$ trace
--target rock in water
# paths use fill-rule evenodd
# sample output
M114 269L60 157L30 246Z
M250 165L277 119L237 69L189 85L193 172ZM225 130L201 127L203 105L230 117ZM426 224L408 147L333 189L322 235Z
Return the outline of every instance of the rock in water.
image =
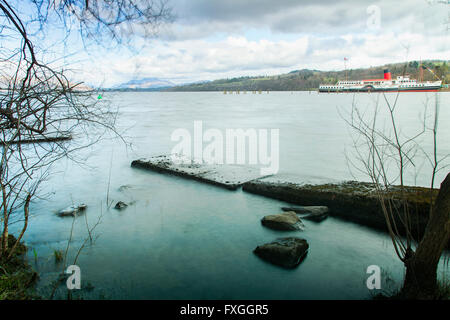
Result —
M323 213L325 214L310 214L301 218L309 220L316 222L320 222L324 220L328 217L328 213Z
M278 230L304 230L304 226L303 224L296 214L297 213L290 211L292 212L287 212L280 214L264 216L261 222L266 227Z
M118 202L117 202L114 208L118 210L121 210L127 207L129 205L121 201L120 201Z
M297 207L282 207L283 212L284 211L294 211L295 213L302 214L312 214L317 215L324 214L328 213L329 210L327 206L299 206Z
M306 240L304 239L293 237L289 237L285 238L277 239L276 241L259 246L258 245L254 251L254 253L262 259L274 264L287 268L293 268L297 266L302 260L305 256L308 250L309 246Z
M316 222L320 222L327 218L329 210L328 207L324 206L301 206L297 207L283 207L282 210L285 211L292 211L298 214L305 214L307 215L301 218L304 219L310 220Z
M86 204L81 204L77 206L70 206L60 211L59 211L58 215L62 217L69 216L75 216L79 214L81 212L86 211L84 210L88 207L87 206Z
M121 186L117 189L121 192L127 191L128 190L132 188L132 186L130 185L123 185Z

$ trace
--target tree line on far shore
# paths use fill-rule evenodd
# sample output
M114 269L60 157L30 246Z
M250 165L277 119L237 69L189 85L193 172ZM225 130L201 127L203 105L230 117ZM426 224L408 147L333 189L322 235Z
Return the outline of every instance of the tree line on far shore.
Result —
M388 68L391 72L393 78L402 75L408 75L414 79L419 79L422 73L423 79L431 81L439 79L446 83L450 83L450 76L449 61L441 60L427 60L422 62L416 61L412 61L392 64L361 69L353 69L338 71L324 71L304 69L300 70L295 70L285 74L270 76L264 76L250 77L246 76L228 79L223 79L207 82L190 84L163 89L163 91L175 91L179 92L188 91L256 91L260 90L281 91L317 90L320 84L334 84L340 80L355 80L375 78L383 78L383 69Z

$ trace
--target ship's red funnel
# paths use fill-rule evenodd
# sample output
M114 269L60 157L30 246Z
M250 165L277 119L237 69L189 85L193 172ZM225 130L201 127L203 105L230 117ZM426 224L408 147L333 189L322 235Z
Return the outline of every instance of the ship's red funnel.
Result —
M391 80L392 78L391 79L391 74L389 70L390 69L385 69L384 72L384 80Z

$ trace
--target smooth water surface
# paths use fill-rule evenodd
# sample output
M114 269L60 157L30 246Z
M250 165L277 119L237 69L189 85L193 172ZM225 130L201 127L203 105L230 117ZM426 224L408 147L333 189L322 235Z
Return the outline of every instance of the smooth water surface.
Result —
M350 179L368 179L355 170L350 170L346 156L351 150L351 138L348 127L343 119L353 103L370 112L381 95L373 94L322 94L303 92L275 92L259 94L224 95L218 92L205 93L105 93L103 101L119 107L118 127L132 144L130 149L118 139L104 140L92 147L79 152L80 158L88 157L84 167L64 159L53 168L54 174L44 186L47 197L32 204L33 215L25 241L30 246L29 259L42 276L37 288L44 298L51 293L51 282L55 280L63 265L54 262L53 250L66 250L72 224L72 218L60 218L54 213L70 204L82 202L88 204L87 220L92 227L101 215L101 222L94 231L95 243L87 242L77 261L82 271L83 290L76 294L84 298L129 299L363 299L371 297L366 285L367 266L375 264L383 269L383 289L389 291L401 282L403 270L387 235L362 226L330 217L321 223L305 221L306 230L302 232L280 232L261 227L260 220L264 215L279 213L282 202L239 191L231 191L185 179L131 168L131 161L138 158L169 153L175 144L171 139L171 133L178 128L193 130L193 120L202 120L204 128L280 129L280 174L287 177L294 176L305 181L336 181ZM287 270L265 263L251 252L257 246L283 236L295 236L306 238L311 246L308 256L297 269ZM403 135L414 133L423 119L424 105L428 98L429 110L433 108L434 94L410 93L399 96L398 113ZM450 93L441 93L440 100L439 146L441 154L450 154ZM81 216L75 222L67 263L71 264L86 236L85 216ZM427 186L430 178L423 160L421 169L416 169L410 183ZM106 199L116 202L120 200L134 203L121 212L107 206ZM425 135L421 144L425 150L432 146ZM448 267L441 263L440 274L448 273ZM56 297L65 298L62 285ZM441 181L446 172L440 172L437 181Z

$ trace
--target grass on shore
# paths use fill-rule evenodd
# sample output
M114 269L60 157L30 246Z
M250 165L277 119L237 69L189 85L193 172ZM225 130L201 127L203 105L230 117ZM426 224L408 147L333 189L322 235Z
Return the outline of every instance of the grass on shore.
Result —
M38 275L26 261L25 254L27 249L24 244L20 243L16 249L16 251L12 257L6 262L0 262L0 300L27 300L37 298L33 292L33 287ZM16 241L15 236L9 235L8 240L8 245L11 247Z

